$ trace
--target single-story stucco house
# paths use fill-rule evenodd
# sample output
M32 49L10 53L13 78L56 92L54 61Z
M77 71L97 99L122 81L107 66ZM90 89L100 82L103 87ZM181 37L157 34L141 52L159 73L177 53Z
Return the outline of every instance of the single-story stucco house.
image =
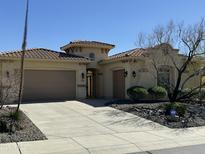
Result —
M155 85L159 82L159 78L165 78L170 84L174 84L176 81L176 71L173 63L170 59L168 52L171 52L172 57L178 65L183 61L183 57L178 50L173 48L167 44L162 44L153 48L142 49L138 48L123 52L110 56L108 56L109 51L115 47L114 45L95 41L74 41L60 48L61 52L54 51L49 49L39 48L28 49L25 53L25 60L24 87L23 100L26 101L49 100L65 99L67 100L84 98L88 97L101 98L127 98L126 90L131 86L138 85L149 88ZM12 92L9 93L9 98L11 101L15 101L17 97L20 65L21 51L10 51L0 53L0 76L1 86L5 88L12 87ZM188 86L199 84L200 80L198 77L193 79L189 82ZM158 77L155 76L156 72L153 66L153 58L159 68L160 72ZM186 74L190 74L188 70Z

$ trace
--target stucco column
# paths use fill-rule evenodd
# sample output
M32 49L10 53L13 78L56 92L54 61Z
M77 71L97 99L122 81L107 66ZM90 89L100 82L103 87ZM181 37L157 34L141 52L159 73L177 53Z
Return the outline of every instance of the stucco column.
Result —
M131 84L132 76L132 71L129 63L126 63L125 66L125 72L126 70L128 74L127 75L125 78L125 98L129 98L127 94L127 89L130 88Z
M84 69L80 69L76 71L76 97L77 99L81 99L86 98L86 68L82 68Z

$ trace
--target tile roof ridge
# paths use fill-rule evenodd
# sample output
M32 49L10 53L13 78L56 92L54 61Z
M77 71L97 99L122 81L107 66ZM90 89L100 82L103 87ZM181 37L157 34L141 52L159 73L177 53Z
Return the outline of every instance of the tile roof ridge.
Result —
M26 52L38 50L48 51L52 52L61 53L65 53L61 51L56 51L51 49L40 47L36 48L28 48L25 50ZM8 51L10 50L4 51L0 51L0 54L9 54L22 52L22 50L20 49L16 49L18 50L12 50Z
M108 57L110 57L115 56L123 54L128 53L129 56L131 52L135 52L135 50L140 49L144 49L142 48L134 48L132 49L118 53L115 54Z
M132 50L131 51L128 55L132 55L133 53L138 52L141 50L140 48L136 48Z

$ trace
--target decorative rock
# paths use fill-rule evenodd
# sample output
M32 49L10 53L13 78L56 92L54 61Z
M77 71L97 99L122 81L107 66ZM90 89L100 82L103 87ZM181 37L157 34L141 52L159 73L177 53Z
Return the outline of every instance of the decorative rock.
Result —
M163 115L164 113L164 111L160 109L158 111L159 115Z
M126 112L130 112L131 113L150 120L154 121L171 128L183 128L201 126L205 126L205 104L201 105L195 104L185 104L187 108L185 109L187 109L183 117L175 116L174 117L168 116L165 115L165 111L164 109L166 104L169 104L168 103L161 103L156 103L152 104L148 103L144 104L119 104L114 107L117 109L122 110Z

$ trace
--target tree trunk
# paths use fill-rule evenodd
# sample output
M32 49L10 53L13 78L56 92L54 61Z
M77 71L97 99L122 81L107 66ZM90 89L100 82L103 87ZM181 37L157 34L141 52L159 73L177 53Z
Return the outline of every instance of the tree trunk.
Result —
M24 76L24 64L25 54L27 39L27 34L28 18L28 14L29 0L27 0L26 11L25 22L24 33L22 47L21 63L20 72L20 79L19 92L18 101L18 105L16 111L17 112L19 111L20 105L22 101L23 92Z
M179 91L180 83L181 83L182 73L180 72L178 72L178 76L175 88L174 87L173 93L170 98L170 102L176 102Z

